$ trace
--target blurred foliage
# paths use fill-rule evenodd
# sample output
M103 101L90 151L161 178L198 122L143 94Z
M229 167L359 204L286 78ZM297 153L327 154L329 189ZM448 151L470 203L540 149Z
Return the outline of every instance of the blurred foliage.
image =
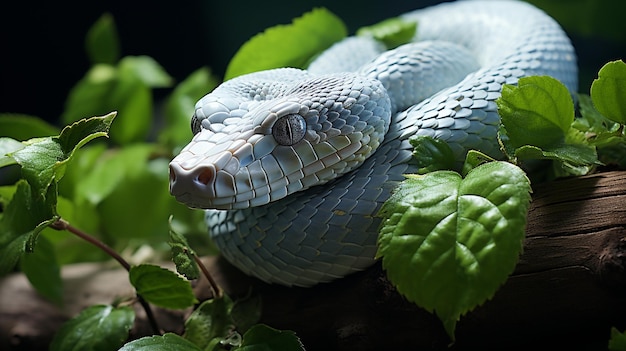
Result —
M570 33L589 38L592 37L609 39L613 41L626 43L626 28L624 25L624 2L621 0L525 0L544 10L553 17Z
M206 233L202 211L192 210L177 202L168 193L168 161L191 139L189 120L196 101L219 84L207 67L201 67L182 82L175 82L161 65L149 56L133 56L119 57L120 45L115 23L110 14L104 14L92 27L86 37L85 48L93 65L71 91L66 101L65 110L59 118L61 125L69 125L82 118L107 114L117 110L117 116L111 128L110 139L95 140L79 149L68 159L58 186L58 198L56 209L61 217L75 226L105 241L108 245L130 257L140 248L150 245L157 255L169 254L168 238L170 227L167 217L172 216L171 226L189 239L202 255L214 251ZM14 140L21 141L58 134L61 129L37 117L15 114L0 114L0 151L8 152ZM75 237L46 227L41 233L56 254L58 264L107 259L105 254ZM8 204L16 189L13 185L18 169L3 158L0 172L0 184L4 190L0 192L0 203ZM167 89L171 91L162 104L157 104L154 99L154 89ZM21 267L31 267L26 260ZM29 168L21 168L23 173Z

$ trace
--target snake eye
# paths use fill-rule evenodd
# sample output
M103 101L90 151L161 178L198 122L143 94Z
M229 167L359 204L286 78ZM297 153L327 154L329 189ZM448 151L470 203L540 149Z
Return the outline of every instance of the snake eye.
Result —
M192 132L194 135L198 134L201 130L202 129L201 124L201 120L197 117L195 113L194 113L191 119L191 128Z
M304 137L306 130L306 123L303 117L298 114L289 114L278 118L272 128L272 135L278 144L288 146L293 145L300 141Z

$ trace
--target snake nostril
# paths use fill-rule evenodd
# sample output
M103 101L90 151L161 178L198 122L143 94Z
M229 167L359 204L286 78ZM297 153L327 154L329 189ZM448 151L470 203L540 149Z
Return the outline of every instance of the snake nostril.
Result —
M176 182L176 173L172 166L173 165L169 165L169 177L170 183Z
M213 181L215 177L215 173L213 169L209 168L203 168L198 174L196 178L197 181L202 184L207 185Z

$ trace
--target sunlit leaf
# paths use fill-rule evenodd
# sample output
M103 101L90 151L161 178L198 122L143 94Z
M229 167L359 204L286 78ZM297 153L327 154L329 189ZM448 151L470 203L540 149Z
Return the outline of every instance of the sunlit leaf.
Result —
M565 86L556 79L546 76L531 76L520 79L517 86L507 85L503 86L501 97L496 100L503 125L510 143L515 147L526 145L532 145L542 148L546 146L563 142L566 134L574 119L574 107L570 93Z
M19 141L11 138L5 137L0 137L0 168L17 163L17 161L12 157L7 155L17 151L25 147L26 145Z
M27 146L9 155L21 165L23 177L27 180L35 192L41 194L45 193L53 180L58 181L62 178L67 164L75 151L86 143L98 137L106 136L116 113L111 113L105 116L83 119L64 128L59 136L33 139L25 142Z
M169 87L173 84L173 79L157 61L151 57L143 55L141 56L126 56L119 61L118 68L118 74L123 77L133 76L148 87L153 88L162 88Z
M170 213L170 204L176 201L168 192L168 167L169 159L161 158L149 159L149 154L144 158L133 159L129 157L131 147L127 147L122 151L125 155L118 165L127 165L131 162L136 162L135 166L128 166L127 171L121 171L125 175L101 202L98 207L99 214L103 222L103 228L109 236L120 239L129 238L154 238L160 236L159 242L165 241L168 234L168 217ZM139 148L149 146L145 144L139 144L131 148Z
M120 60L116 66L108 64L96 64L87 73L71 90L66 102L66 107L62 117L63 123L70 123L85 116L98 115L114 110L118 112L118 118L111 131L111 139L118 144L123 145L145 141L153 126L154 118L154 102L151 88L168 87L172 84L172 79L159 64L149 57L145 56L127 56Z
M317 8L293 20L291 24L274 26L255 36L242 45L227 67L224 80L248 73L275 68L286 67L305 68L309 60L316 54L324 50L347 35L347 29L343 22L336 16L326 9L322 8Z
M626 64L622 60L609 62L603 66L598 73L598 78L593 81L591 88L591 97L597 110L609 119L622 124L626 123Z
M173 309L183 309L191 306L197 302L189 282L172 271L153 265L144 264L131 268L129 275L130 282L135 288L138 294L142 296L147 301L161 307Z
M529 145L518 148L514 155L520 159L548 159L561 161L569 163L573 165L579 166L599 164L595 148L586 145L568 144L558 144L542 149Z
M427 310L437 313L449 335L453 338L456 323L461 316L492 297L514 268L521 250L525 232L526 217L530 199L530 184L524 172L514 165L503 162L490 162L472 169L463 180L457 172L439 171L420 176L411 176L399 186L393 195L383 206L380 213L384 220L380 231L378 257L382 257L383 266L389 278L401 294Z
M412 21L408 21L398 17L387 19L373 25L361 28L357 30L356 35L370 36L383 42L388 49L392 49L412 41L416 33L417 27L417 23Z

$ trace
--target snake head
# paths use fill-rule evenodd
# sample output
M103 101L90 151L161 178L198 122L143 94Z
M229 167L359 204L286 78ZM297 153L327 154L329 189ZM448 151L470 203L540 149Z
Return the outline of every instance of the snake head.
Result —
M179 201L191 207L211 209L236 209L263 205L317 185L323 184L356 168L378 148L388 128L391 114L389 97L384 87L376 80L353 74L339 74L311 77L304 71L289 69L277 69L243 76L227 81L199 101L192 119L193 140L170 162L170 192Z

